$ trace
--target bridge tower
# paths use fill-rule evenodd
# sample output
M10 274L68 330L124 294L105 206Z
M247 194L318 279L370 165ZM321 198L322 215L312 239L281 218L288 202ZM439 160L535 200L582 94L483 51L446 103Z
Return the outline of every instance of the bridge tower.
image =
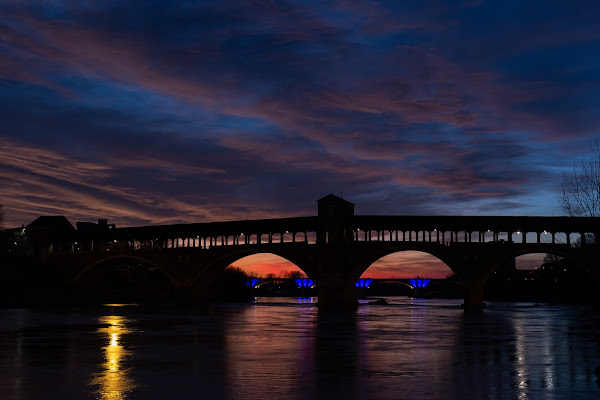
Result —
M354 260L351 253L353 238L352 222L354 215L354 204L339 197L330 194L318 200L318 221L319 229L317 233L317 247L315 269L316 273L314 278L318 288L319 308L320 312L333 310L338 311L351 310L355 308L357 303L357 293Z

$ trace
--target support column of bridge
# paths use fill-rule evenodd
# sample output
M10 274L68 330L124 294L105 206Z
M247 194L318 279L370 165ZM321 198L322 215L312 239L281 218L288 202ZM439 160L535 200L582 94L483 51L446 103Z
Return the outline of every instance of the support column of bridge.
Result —
M577 249L576 255L572 257L572 260L577 267L583 274L584 278L592 282L597 289L600 289L600 268L598 268L598 261L600 258L600 250L597 246L585 245ZM597 308L600 308L600 290L595 291L597 292L591 294L591 300Z
M205 268L212 260L211 256L204 253L200 254L194 254L190 253L191 262L185 262L186 258L180 263L176 263L174 257L168 258L162 263L170 266L169 271L169 277L174 289L174 299L176 303L183 305L191 305L208 306L210 303L214 283L219 276L223 271L224 267L220 268Z
M319 227L317 233L317 250L315 254L314 267L315 267L314 280L318 288L319 313L338 312L355 312L358 303L357 292L355 284L357 277L352 267L356 257L352 257L351 249L355 239L348 232L353 232L352 221L354 214L354 204L333 195L328 195L318 201L318 217ZM372 231L369 231L369 240ZM379 240L379 230L377 234Z
M465 312L481 312L485 307L484 298L483 293L486 280L468 280L462 281L465 289L464 296L464 302L462 306Z
M330 246L322 249L317 253L315 281L318 289L318 305L320 313L345 313L354 312L358 304L358 293L355 285L356 281L356 277L352 273L352 264L348 253L343 246Z
M457 248L457 245L447 247L447 252L443 257L445 262L455 273L457 278L464 288L464 302L462 306L466 312L479 312L483 310L485 306L484 299L484 287L488 278L509 258L504 253L500 247L493 248L484 244L478 245L475 243L470 243L469 247Z

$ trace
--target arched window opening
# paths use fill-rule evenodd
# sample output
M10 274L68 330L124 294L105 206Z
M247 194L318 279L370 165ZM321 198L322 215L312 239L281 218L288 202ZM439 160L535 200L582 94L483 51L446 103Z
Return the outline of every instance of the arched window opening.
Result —
M260 240L261 244L270 243L270 234L266 233L267 234L261 234L260 236Z
M538 233L536 232L527 232L525 235L526 244L527 243L538 243Z
M599 243L600 243L600 238L597 234L590 232L585 232L583 235L585 239L585 244L588 245L595 245Z
M258 235L256 234L250 234L248 238L248 244L257 244L257 239Z
M295 235L295 241L298 242L307 242L307 236L306 232L296 232Z
M360 229L359 229L355 231L355 235L356 241L367 241L367 232Z
M511 234L511 238L513 243L515 243L519 244L524 242L524 233L520 231L516 231Z
M545 230L541 232L540 233L539 238L539 242L543 244L547 244L552 243L553 234L552 233Z
M580 233L570 233L569 236L569 242L571 246L576 247L580 247L581 245L581 241L582 241Z

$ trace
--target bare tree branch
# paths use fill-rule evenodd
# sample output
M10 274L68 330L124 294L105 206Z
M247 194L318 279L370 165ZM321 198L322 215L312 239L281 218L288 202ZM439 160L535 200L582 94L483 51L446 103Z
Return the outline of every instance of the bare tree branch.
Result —
M562 194L559 198L559 206L564 213L570 216L577 217L596 217L600 216L600 144L597 140L590 145L591 149L591 154L586 158L582 156L580 163L574 163L573 170L570 174L565 173L563 179ZM600 244L600 236L595 234L591 234L585 239Z
M600 143L597 141L591 145L591 154L588 158L582 157L579 165L574 163L573 170L570 174L565 173L563 179L562 194L559 199L559 205L562 211L571 216L589 216L591 217L600 216Z

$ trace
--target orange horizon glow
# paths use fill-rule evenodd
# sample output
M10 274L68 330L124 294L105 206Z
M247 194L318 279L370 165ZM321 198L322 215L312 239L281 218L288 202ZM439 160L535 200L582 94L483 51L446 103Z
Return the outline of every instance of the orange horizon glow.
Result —
M433 256L426 253L415 251L406 251L392 254L382 258L371 265L361 276L361 278L384 279L410 279L418 276L431 279L442 279L446 278L452 274L450 268L440 260ZM233 263L233 267L239 268L249 275L263 277L269 274L274 274L280 276L295 271L299 271L304 273L298 266L282 257L269 253L265 253L245 257Z
M235 262L230 266L239 268L249 275L261 277L267 276L268 274L283 275L290 272L299 271L305 273L293 263L284 258L271 253L263 253L245 257Z

